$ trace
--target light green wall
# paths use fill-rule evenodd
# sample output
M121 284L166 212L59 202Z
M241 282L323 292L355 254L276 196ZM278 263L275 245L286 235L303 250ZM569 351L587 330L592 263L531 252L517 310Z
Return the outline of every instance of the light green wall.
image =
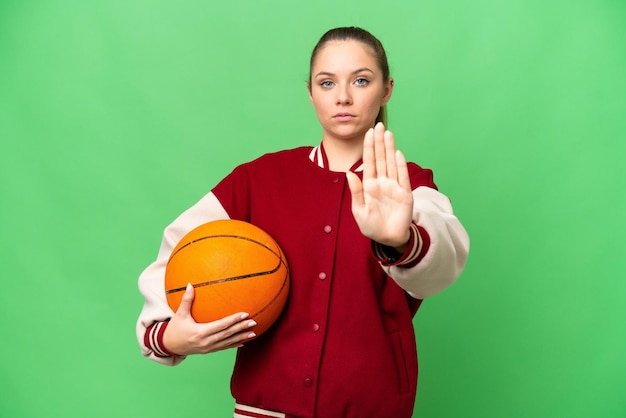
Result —
M0 229L2 236L0 310L0 417L228 417L233 408L227 385L234 352L192 358L173 369L142 359L135 341L134 322L143 302L135 286L138 274L156 255L163 227L238 164L268 151L319 142L320 131L305 90L309 52L326 28L360 24L379 36L387 48L397 85L390 106L390 125L406 157L434 170L438 186L451 198L472 239L472 251L466 271L455 287L425 302L415 321L420 357L420 379L415 416L431 418L626 417L626 319L624 274L626 117L626 3L620 0L556 1L531 0L385 1L141 1L3 0L0 5Z

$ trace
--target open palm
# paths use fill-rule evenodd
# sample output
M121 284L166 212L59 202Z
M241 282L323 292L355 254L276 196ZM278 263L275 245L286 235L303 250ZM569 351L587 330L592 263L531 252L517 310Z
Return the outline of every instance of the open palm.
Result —
M357 175L351 172L347 173L349 185L352 195L352 211L356 221L362 233L369 238L384 245L399 248L409 241L409 229L412 217L413 199L406 160L401 152L396 150L393 135L390 131L386 131L382 123L378 123L375 128L369 130L365 135L363 147L363 181L359 179Z

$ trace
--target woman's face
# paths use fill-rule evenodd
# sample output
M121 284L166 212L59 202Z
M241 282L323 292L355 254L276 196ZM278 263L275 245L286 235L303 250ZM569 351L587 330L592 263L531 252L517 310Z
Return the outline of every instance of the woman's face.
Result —
M391 78L385 82L373 52L369 46L357 40L329 41L318 53L314 60L309 89L310 99L324 131L324 140L362 140L367 130L373 126L380 109L390 98L393 88L393 82Z

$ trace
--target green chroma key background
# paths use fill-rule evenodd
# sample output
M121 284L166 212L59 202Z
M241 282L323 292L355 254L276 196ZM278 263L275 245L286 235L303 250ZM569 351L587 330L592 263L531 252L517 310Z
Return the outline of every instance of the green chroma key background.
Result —
M390 126L407 158L434 170L437 185L450 197L473 242L467 270L455 286L425 302L415 321L420 358L420 378L415 418L626 417L625 201L626 111L626 3L617 0L529 1L464 0L452 1L227 1L5 1L0 2L0 219L2 267L0 369L0 417L228 417L234 407L227 388L235 351L191 358L177 368L167 368L141 358L133 330L142 302L136 286L137 275L155 258L163 228L236 166L265 152L320 142L320 129L305 89L310 51L325 29L356 24L372 31L386 45L397 86L389 106Z

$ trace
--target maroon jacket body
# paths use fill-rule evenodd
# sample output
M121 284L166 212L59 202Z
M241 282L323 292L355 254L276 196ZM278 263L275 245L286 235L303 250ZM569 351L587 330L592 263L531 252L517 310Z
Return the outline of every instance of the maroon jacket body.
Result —
M232 396L240 403L300 417L399 418L412 416L416 392L418 370L416 344L412 320L420 305L422 298L410 296L388 273L384 262L372 251L372 242L362 235L351 212L351 196L345 173L333 172L323 167L323 153L317 163L310 146L266 155L238 167L212 190L210 199L203 203L203 222L220 217L242 220L255 224L270 234L285 252L291 274L291 287L288 301L282 315L267 333L247 343L238 350L231 382ZM423 187L436 191L431 171L410 163L409 167L412 189ZM144 330L156 322L167 320L167 312L154 301L151 309L146 305L140 321ZM178 238L194 225L188 224L181 228L170 227ZM428 241L428 232L420 227L421 239ZM168 251L162 248L160 258L165 259ZM149 356L151 347L148 342L144 350ZM173 236L166 248L176 244ZM427 245L422 245L422 253L429 250ZM163 270L162 264L152 270ZM358 164L352 169L358 172Z

